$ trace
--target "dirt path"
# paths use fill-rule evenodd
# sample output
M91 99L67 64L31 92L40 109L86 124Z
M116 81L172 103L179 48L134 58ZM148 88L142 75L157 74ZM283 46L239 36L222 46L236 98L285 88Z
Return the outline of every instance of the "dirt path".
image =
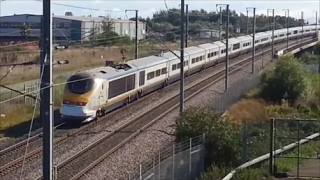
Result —
M310 159L308 160L299 166L299 177L311 177L309 178L296 178L297 176L297 170L298 168L293 169L292 171L288 172L289 177L287 178L279 178L279 180L295 180L304 179L302 180L311 179L320 179L320 159Z

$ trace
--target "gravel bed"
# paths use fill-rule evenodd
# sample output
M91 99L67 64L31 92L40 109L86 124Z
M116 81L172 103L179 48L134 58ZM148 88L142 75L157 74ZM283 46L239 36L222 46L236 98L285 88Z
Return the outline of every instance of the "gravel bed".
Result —
M165 131L171 134L174 133L174 129L170 125L174 124L174 122L179 113L179 107L150 127L148 128L146 132L142 133L118 150L111 156L103 161L94 169L87 173L85 177L82 177L82 180L89 180L94 179L98 180L107 179L128 179L129 175L139 168L139 164L148 161L154 155L163 147L167 147L172 144L174 137L157 131L148 131L149 130L160 130ZM224 92L224 79L223 79L213 85L200 93L185 103L185 107L192 106L200 106L207 105L208 101L208 97L213 98L213 91ZM234 83L238 81L245 81L250 75L251 69L251 65L241 69L243 70L232 75L230 75L229 82L229 87ZM258 60L255 64L256 71L261 67L262 61ZM264 62L265 64L268 58L264 58Z

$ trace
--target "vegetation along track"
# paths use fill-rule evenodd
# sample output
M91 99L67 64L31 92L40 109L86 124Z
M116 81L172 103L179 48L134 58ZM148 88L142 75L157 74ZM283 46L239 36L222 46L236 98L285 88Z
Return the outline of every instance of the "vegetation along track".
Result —
M58 179L69 179L73 180L79 178L98 164L122 146L158 120L170 112L179 105L179 93L177 93L162 102L157 106L155 106L148 110L135 117L135 118L119 127L116 130L112 131L96 141L91 144L91 145L80 151L70 158L58 165L57 170L57 175ZM224 71L222 70L217 73L208 77L197 82L193 83L185 89L185 94L186 100L191 98L207 88L218 81L224 78ZM230 68L230 74L235 73L238 69L251 63L251 57L241 61L233 64ZM42 179L42 177L37 177L38 180ZM169 110L168 107L172 107Z
M22 165L23 157L21 157L7 164L0 168L0 173L2 176ZM69 139L69 140L72 139L68 137L71 137L82 132L86 129L90 129L88 128L95 124L96 123L92 123L87 126L80 128L75 131L68 134L69 136L64 137L56 139L55 142L55 146L62 144L64 142ZM39 146L41 147L27 154L26 160L27 162L40 156L42 152L42 148L41 145L42 145L39 141ZM108 117L112 117L114 114L118 112L118 110L117 110L107 116L106 118ZM258 56L259 52L258 54L257 52L257 58ZM140 100L144 99L146 98L143 98ZM136 127L133 129L137 129ZM277 46L280 47L280 45ZM114 122L113 120L112 122ZM147 96L146 97L147 99Z

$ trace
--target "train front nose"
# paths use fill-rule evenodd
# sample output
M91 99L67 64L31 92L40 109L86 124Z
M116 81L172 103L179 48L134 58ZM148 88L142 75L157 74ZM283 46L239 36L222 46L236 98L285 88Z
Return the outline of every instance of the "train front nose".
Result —
M80 107L74 106L63 105L60 109L60 114L62 119L68 121L85 121L85 120L94 118L96 113L95 112L94 110L89 110L84 107Z

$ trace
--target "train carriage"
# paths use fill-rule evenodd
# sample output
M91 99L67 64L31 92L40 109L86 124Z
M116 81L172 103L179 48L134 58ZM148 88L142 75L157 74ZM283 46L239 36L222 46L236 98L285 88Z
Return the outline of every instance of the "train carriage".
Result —
M237 38L241 43L241 54L244 54L249 52L252 48L252 37L248 35L244 36L238 37Z
M168 52L155 56L151 56L129 61L124 63L115 65L111 64L106 66L78 72L71 75L68 80L64 90L63 101L60 111L61 117L69 122L81 121L84 122L97 118L117 108L127 104L151 92L159 89L169 84L179 80L180 76L180 59L176 55L180 56L180 51L174 51L175 54ZM189 47L184 49L185 53L184 61L183 65L185 74L190 74L198 72L211 65L225 61L226 47L225 40ZM252 37L248 35L244 36L229 39L229 57L232 58L244 53L252 51ZM289 38L298 39L304 36L315 36L315 26L305 26L301 27L289 28ZM272 41L272 31L256 33L256 40L255 44L256 48L266 46ZM286 41L287 37L287 29L274 30L274 37L275 43Z
M212 66L218 63L219 55L219 46L218 46L215 44L209 43L205 43L207 44L202 44L197 46L200 47L204 49L205 49L206 53L206 67Z

